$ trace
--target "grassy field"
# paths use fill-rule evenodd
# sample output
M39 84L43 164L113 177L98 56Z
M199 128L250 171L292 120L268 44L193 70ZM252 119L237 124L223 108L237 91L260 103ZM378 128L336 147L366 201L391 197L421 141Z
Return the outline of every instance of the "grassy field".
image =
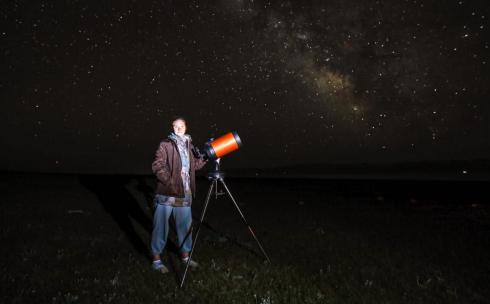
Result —
M163 275L151 270L148 251L153 181L148 177L3 174L0 178L1 204L0 303L340 303L490 303L490 203L484 190L489 183L465 183L284 180L228 179L227 183L271 258L272 264L266 263L229 200L224 195L212 201L196 247L195 258L201 265L201 269L189 273L184 288L178 288L183 268L179 263L174 245L165 253L165 262L172 268L169 274ZM209 183L201 179L198 183L199 194L193 208L197 220Z

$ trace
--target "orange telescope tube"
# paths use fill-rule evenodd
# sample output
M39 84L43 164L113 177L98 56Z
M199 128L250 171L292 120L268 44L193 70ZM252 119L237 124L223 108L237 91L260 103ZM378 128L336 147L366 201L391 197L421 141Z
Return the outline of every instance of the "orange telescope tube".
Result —
M230 132L212 141L209 145L208 156L213 159L219 158L232 152L238 149L242 144L241 140L236 132Z

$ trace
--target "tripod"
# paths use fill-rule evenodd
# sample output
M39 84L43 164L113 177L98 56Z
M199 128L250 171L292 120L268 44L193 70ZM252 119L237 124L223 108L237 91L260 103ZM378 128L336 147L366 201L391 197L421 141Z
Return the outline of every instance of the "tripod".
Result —
M207 174L207 177L211 182L200 218L199 226L198 226L193 244L186 264L184 273L181 282L180 287L182 288L184 284L186 276L193 253L196 246L200 230L204 220L209 203L211 195L214 189L216 193L216 200L218 194L217 190L219 181L223 186L229 196L245 225L247 226L249 231L256 242L261 251L269 263L271 262L269 257L265 251L250 225L247 221L243 213L239 207L236 201L228 188L224 180L224 172L220 171L220 159L215 159L215 169ZM182 242L182 245L193 230L192 226L191 228Z

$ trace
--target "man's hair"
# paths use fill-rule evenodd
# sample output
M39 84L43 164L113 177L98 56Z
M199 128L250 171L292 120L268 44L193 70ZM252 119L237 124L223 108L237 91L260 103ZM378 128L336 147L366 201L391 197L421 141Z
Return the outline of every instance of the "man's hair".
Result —
M172 125L173 125L175 121L180 120L182 120L186 125L186 121L184 117L180 116L174 116L172 120Z

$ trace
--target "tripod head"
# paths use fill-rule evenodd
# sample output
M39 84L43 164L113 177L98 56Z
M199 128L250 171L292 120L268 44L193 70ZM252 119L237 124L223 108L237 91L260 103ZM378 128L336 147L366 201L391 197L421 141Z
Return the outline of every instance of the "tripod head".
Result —
M226 174L222 171L220 171L220 164L221 158L218 158L213 160L214 166L214 170L209 171L206 176L210 180L215 180L213 181L225 179L224 178Z

